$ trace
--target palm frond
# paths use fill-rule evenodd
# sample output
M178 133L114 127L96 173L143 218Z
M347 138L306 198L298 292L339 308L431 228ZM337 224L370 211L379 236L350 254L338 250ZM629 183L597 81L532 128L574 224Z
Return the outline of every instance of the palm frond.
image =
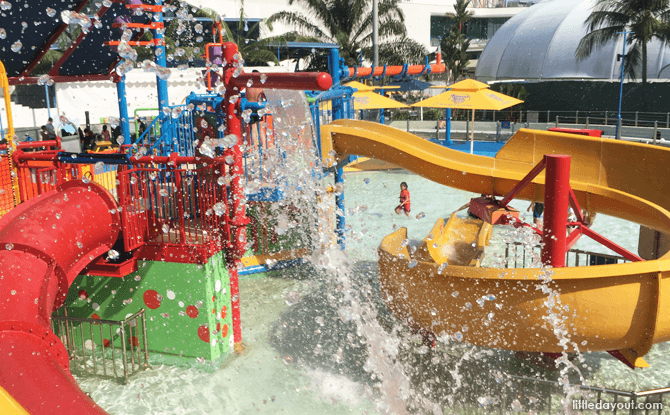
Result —
M281 22L292 26L296 28L304 34L327 40L328 36L319 27L312 23L304 16L294 12L283 11L274 14L266 20L271 23L276 22Z
M619 33L626 29L624 26L615 26L598 29L590 32L581 39L575 52L575 55L578 61L582 61L590 56L595 48L600 47L619 36Z

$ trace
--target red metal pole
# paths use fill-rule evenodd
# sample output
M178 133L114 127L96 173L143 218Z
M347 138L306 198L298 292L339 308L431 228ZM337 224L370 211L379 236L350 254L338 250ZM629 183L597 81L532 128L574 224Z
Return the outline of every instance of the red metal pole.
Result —
M554 155L545 155L546 168L545 175L545 185L543 235L542 263L554 267L564 267L566 254L566 229L570 192L570 155L552 154Z
M227 85L239 88L240 90L244 88L250 79L255 87L300 90L314 90L327 91L332 85L332 78L328 73L322 72L308 73L273 73L266 76L264 83L261 79L263 74L257 73L242 73L236 78L231 78Z
M231 97L239 94L238 88L234 88L235 83L233 75L234 69L233 64L238 61L236 55L238 51L237 44L227 42L222 45L222 50L226 65L223 71L223 81L226 88L223 105L225 106L226 122L226 134L235 134L238 138L238 143L228 152L234 159L231 169L231 179L230 183L231 195L228 206L229 210L232 245L228 252L233 328L234 349L237 353L243 350L242 341L240 307L239 299L238 266L240 260L244 253L247 241L246 230L246 216L244 200L244 195L241 178L243 171L243 159L240 146L242 134L238 100L231 101Z

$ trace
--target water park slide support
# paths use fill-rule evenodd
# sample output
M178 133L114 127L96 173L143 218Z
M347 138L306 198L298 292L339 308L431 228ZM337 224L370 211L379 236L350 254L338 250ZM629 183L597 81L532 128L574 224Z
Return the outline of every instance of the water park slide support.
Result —
M542 258L542 263L556 267L564 267L566 255L566 226L567 222L570 191L569 181L570 177L570 155L546 155L546 176L547 180L545 186L544 203L545 209L542 240L543 241Z
M362 121L341 120L322 127L323 155L335 150L336 157L326 156L326 163L336 163L352 154L374 157L400 166L438 183L468 191L501 196L507 194L548 154L571 155L571 186L580 205L590 212L604 213L647 226L664 233L670 232L670 183L660 178L670 176L670 150L642 144L540 131L521 130L492 158L465 154L439 146L408 133L389 127ZM539 290L538 269L503 270L450 265L437 277L436 264L421 261L409 271L410 256L402 252L401 241L407 237L406 230L402 229L384 239L380 247L380 279L384 290L390 298L389 305L399 315L409 316L423 327L438 334L458 335L465 342L514 350L545 352L563 352L553 329L546 319L546 294ZM617 352L632 367L644 366L643 357L653 344L670 340L670 314L663 305L670 302L670 253L656 260L604 266L553 268L547 287L560 292L561 303L567 307L565 326L571 338L566 350L575 351L573 345L587 342L581 349ZM546 172L540 174L517 194L517 198L528 200L544 200ZM482 307L466 307L467 303L475 304L477 299L495 291L497 300ZM638 163L621 163L621 154L625 154ZM486 316L494 312L493 324ZM458 291L462 294L453 299L451 294Z
M0 306L0 354L2 361L0 368L0 385L30 413L69 414L73 413L100 414L105 413L80 390L68 370L69 364L67 351L50 327L50 314L63 303L70 284L86 265L112 247L118 236L120 220L115 201L105 190L96 184L72 181L19 205L0 220L0 296L3 300Z

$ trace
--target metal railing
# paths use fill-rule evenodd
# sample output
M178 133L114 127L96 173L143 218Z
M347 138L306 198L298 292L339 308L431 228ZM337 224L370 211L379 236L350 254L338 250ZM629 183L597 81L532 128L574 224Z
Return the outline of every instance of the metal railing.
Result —
M119 186L119 202L123 224L125 249L129 251L145 244L158 244L176 246L200 246L215 252L221 249L220 227L228 220L227 200L224 165L216 164L204 165L163 166L153 167L138 167L118 172Z
M0 146L0 217L4 216L7 213L14 208L17 202L15 199L13 173L12 165L9 154L6 151L6 144L4 147Z
M51 322L53 331L61 340L67 349L70 362L70 371L75 373L122 379L125 384L130 375L140 370L149 368L148 359L147 332L145 314L145 310L141 309L137 312L120 321L73 317L67 315L67 309L63 308L53 313Z
M503 398L499 401L498 413L508 413L523 408L522 412L532 411L538 414L557 414L566 413L578 413L645 414L656 414L660 415L670 413L670 405L664 405L664 398L670 395L670 388L665 388L642 391L624 391L606 388L575 384L563 385L555 381L509 375L511 381L509 385L511 393L503 394ZM567 409L561 401L566 398L565 387L579 391L571 396ZM607 403L608 409L603 408L603 403ZM510 400L510 395L516 399Z
M505 255L503 264L505 268L516 268L541 267L540 257L541 245L533 245L529 250L529 245L519 242L507 242L505 245ZM566 254L566 266L570 266L574 267L624 263L631 261L621 256L594 252L577 249L571 249Z

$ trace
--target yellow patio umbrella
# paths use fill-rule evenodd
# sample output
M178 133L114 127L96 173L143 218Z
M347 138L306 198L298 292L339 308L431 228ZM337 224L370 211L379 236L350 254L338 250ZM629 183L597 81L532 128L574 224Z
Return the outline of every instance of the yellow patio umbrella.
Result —
M441 94L413 104L412 106L440 108L465 109L472 109L471 148L471 153L473 152L474 132L474 122L475 110L501 110L518 104L524 102L513 97L490 90L487 84L472 79L468 79L446 87L450 89Z
M370 91L364 91L360 92L353 93L354 103L354 109L357 110L382 109L389 108L409 108L409 106L405 104ZM321 103L321 109L331 110L331 101L326 101Z
M409 106L403 103L394 100L373 92L364 91L362 92L357 92L353 94L354 102L354 109L357 110L377 109L390 108L409 108Z
M359 90L356 92L374 91L372 90L381 89L387 90L394 89L398 89L401 87L397 86L370 86L357 81L350 81L350 82L343 84L343 86L347 86Z

